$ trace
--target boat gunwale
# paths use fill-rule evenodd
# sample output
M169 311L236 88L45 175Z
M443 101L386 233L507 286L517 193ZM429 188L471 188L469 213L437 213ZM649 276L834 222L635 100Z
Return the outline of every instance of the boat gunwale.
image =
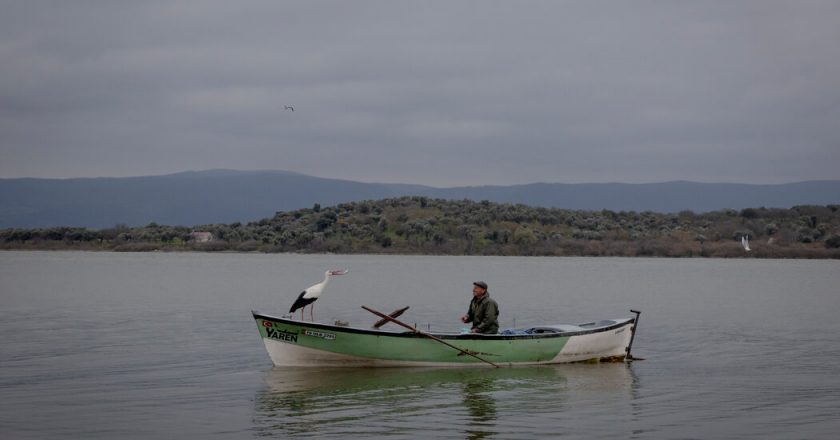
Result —
M515 340L538 339L578 336L605 332L626 326L635 324L635 317L619 319L612 325L579 331L564 331L553 333L521 334L510 335L496 334L472 334L438 333L424 332L442 339L461 340ZM252 314L255 320L260 319L303 327L315 328L340 332L381 336L407 338L424 338L424 335L410 331L398 332L382 331L384 330L339 326L322 323L300 321L268 315L252 310Z

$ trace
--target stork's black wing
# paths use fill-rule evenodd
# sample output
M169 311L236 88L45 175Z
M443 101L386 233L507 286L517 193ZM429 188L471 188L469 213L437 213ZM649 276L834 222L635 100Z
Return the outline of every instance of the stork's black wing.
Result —
M308 305L315 301L318 298L304 298L306 291L302 291L296 300L291 307L289 313L292 313L299 309Z

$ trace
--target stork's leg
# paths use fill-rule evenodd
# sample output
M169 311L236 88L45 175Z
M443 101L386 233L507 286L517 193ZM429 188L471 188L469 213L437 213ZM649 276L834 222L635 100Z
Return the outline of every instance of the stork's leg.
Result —
M301 321L305 320L304 319L304 311L305 307L304 307L302 308L301 309Z
M311 317L312 322L314 322L314 303L312 303L310 307Z

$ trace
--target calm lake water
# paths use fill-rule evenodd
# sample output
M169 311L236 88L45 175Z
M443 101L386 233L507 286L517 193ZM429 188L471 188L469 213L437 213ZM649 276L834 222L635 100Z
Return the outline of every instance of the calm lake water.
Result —
M44 252L0 252L0 439L53 438L369 438L610 438L698 439L835 438L840 430L840 261L671 259L458 257ZM295 370L272 368L249 311L283 314L303 288L320 281L328 268L350 268L350 274L333 279L314 310L318 321L344 320L365 328L377 320L359 305L390 311L409 304L404 320L432 330L457 330L471 294L471 281L484 279L501 308L501 327L545 323L572 323L629 316L631 307L642 311L633 354L647 359L629 364L571 365L520 368Z

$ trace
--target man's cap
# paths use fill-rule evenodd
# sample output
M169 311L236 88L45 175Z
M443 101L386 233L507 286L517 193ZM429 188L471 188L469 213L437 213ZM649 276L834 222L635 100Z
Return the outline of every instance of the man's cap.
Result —
M487 290L488 286L485 282L481 281L477 281L473 283L474 285L482 288L486 290Z

